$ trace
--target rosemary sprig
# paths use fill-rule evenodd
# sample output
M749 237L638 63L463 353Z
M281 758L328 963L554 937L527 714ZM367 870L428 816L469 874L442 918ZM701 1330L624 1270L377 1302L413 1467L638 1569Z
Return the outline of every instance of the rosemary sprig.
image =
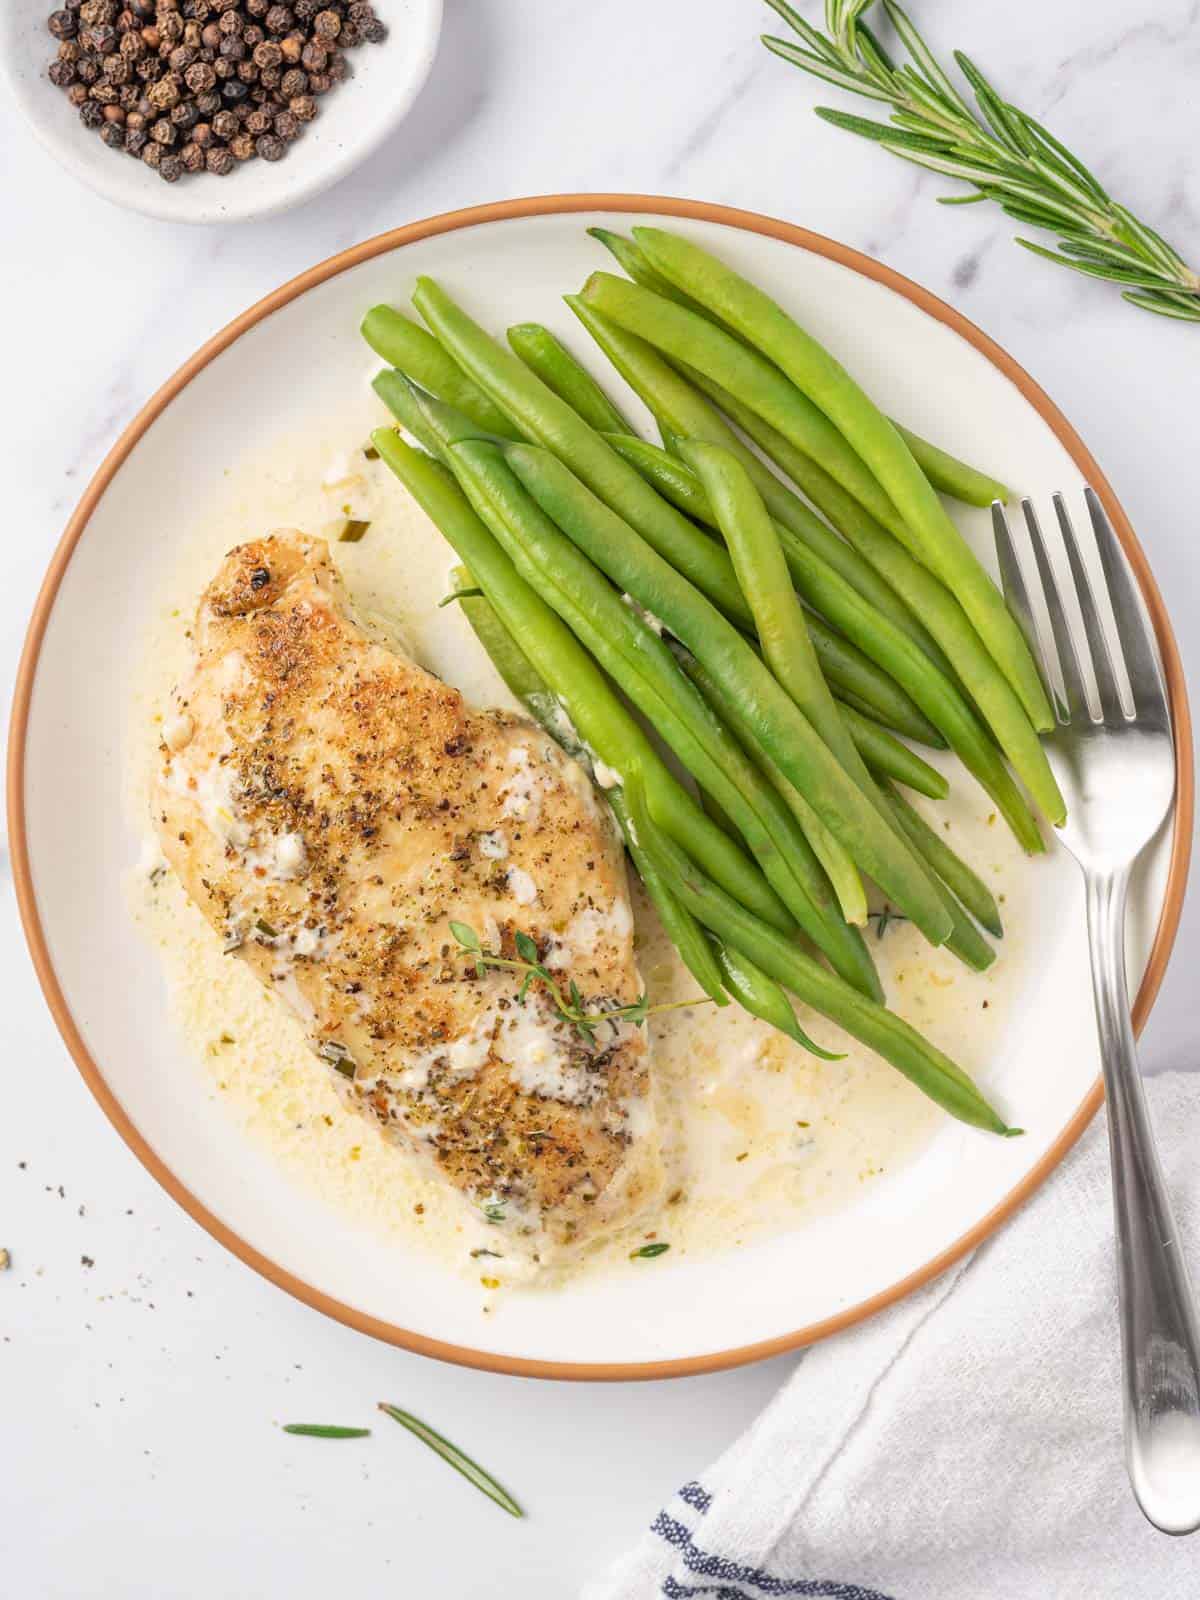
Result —
M1200 322L1200 275L1154 230L1112 199L1088 168L1039 122L1003 97L968 56L957 50L953 56L976 101L977 111L962 97L897 0L880 1L909 59L898 65L862 18L874 0L824 0L824 32L803 18L787 0L766 0L803 41L803 47L787 39L763 35L763 43L775 54L833 85L891 107L890 123L818 106L817 115L836 126L876 141L907 161L970 184L973 192L939 198L944 205L993 200L1015 221L1059 235L1054 249L1018 235L1016 242L1033 253L1081 273L1121 284L1124 299L1140 308L1180 320Z
M525 1514L519 1504L494 1478L449 1441L411 1414L391 1404L379 1402L378 1409L406 1428L514 1518L522 1518Z
M557 1016L575 1028L590 1045L595 1045L597 1027L625 1021L641 1027L649 1015L709 1003L708 997L700 996L689 1000L651 1005L645 991L631 1004L599 1011L585 1011L583 997L574 979L570 981L566 994L541 959L536 942L528 932L517 931L513 937L518 959L509 959L484 947L476 930L462 922L450 921L450 932L460 947L474 957L475 971L480 978L488 968L520 972L522 979L516 998L518 1004L524 1005L530 987L537 982L543 987Z

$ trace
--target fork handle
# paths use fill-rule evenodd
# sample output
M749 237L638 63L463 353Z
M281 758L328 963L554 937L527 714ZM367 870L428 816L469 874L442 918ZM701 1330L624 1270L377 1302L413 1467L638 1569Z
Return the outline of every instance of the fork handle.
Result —
M1157 1153L1146 1104L1131 1023L1125 971L1125 915L1128 872L1087 875L1087 905L1093 984L1106 1090L1115 1222L1123 1372L1126 1464L1136 1498L1147 1519L1165 1533L1182 1534L1200 1528L1200 1325L1189 1275Z

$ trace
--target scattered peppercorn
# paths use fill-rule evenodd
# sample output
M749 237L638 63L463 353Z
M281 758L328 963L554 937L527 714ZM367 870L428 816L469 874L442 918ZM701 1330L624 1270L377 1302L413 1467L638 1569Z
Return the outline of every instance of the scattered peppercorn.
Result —
M47 29L58 44L46 74L77 111L84 127L98 132L105 145L141 160L167 182L197 171L225 177L240 161L281 159L317 113L317 98L351 75L345 52L363 43L381 43L388 33L369 0L170 0L67 0L47 17Z

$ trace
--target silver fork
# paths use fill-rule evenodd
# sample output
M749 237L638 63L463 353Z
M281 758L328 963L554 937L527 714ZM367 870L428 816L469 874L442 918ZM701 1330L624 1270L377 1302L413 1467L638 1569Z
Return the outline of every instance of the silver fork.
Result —
M1185 1534L1200 1526L1200 1333L1194 1297L1148 1119L1130 1018L1125 965L1125 908L1130 869L1167 814L1175 788L1175 762L1169 711L1155 647L1131 571L1096 494L1086 490L1087 506L1118 635L1112 649L1062 495L1053 497L1083 628L1070 619L1033 506L1025 499L1022 508L1050 621L1052 641L1043 638L1032 608L1016 546L1000 505L993 506L994 532L1006 597L1041 665L1059 722L1046 747L1069 809L1060 837L1084 873L1094 995L1107 1100L1116 1234L1123 1374L1126 1464L1135 1495L1146 1517L1163 1532ZM1133 705L1124 704L1114 664L1123 658ZM1083 661L1091 661L1095 693L1085 680Z

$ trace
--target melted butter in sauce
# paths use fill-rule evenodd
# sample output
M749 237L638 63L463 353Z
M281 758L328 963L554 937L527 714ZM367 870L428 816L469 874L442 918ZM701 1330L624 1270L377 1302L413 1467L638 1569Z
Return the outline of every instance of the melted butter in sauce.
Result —
M890 1067L817 1015L800 1016L810 1036L846 1059L823 1063L732 1004L718 1011L707 1005L650 1019L654 1071L668 1172L667 1202L660 1217L593 1249L539 1281L543 1289L579 1272L648 1270L629 1253L650 1237L668 1241L675 1255L715 1253L853 1204L867 1187L914 1159L944 1116ZM130 819L146 832L148 783L170 691L190 659L189 630L197 599L227 549L280 525L326 536L363 624L402 643L423 665L455 683L479 705L512 703L456 607L438 609L455 556L379 461L367 461L360 447L380 418L372 400L364 399L362 413L321 434L293 435L231 471L181 543L148 635L130 715L128 787ZM236 1124L328 1203L403 1249L418 1242L490 1293L514 1270L505 1262L469 1254L496 1244L495 1230L343 1104L326 1068L310 1054L299 1026L238 961L231 961L171 874L148 874L144 863L128 879L131 912L161 957L173 1024ZM931 950L907 923L893 922L880 942L867 933L894 1009L979 1077L1003 1016L1008 962L1001 958L987 975L972 974L945 952ZM979 790L960 772L950 802L926 811L1002 897L1007 885L1024 885L1020 853ZM638 888L634 888L639 963L653 1002L682 999L695 991ZM335 542L350 517L371 523L358 543ZM1016 914L1030 908L1022 892Z

